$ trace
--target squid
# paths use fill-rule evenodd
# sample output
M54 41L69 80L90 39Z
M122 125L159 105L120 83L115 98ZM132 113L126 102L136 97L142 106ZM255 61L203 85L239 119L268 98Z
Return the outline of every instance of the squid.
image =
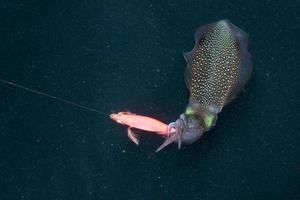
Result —
M190 94L189 101L184 113L182 113L176 121L169 124L167 130L175 130L171 133L167 133L169 136L165 141L156 151L157 152L174 142L178 143L179 150L183 144L191 144L200 139L203 134L215 126L218 114L222 111L223 107L230 103L237 95L249 80L252 70L251 54L248 51L248 34L234 25L228 20L220 20L220 21L202 26L197 29L195 36L195 47L189 52L183 54L187 64L184 77L186 85Z

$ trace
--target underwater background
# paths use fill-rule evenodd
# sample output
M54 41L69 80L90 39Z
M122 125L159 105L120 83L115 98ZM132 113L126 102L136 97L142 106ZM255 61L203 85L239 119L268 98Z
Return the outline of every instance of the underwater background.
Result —
M205 200L222 199L300 199L300 178L299 67L300 63L299 46L300 1L227 1L223 0L159 1L97 1L35 0L21 1L1 0L0 5L0 78L108 113L122 111L128 111L155 117L167 123L176 119L188 103L188 93L184 81L184 71L186 64L181 52L191 50L194 45L194 34L197 27L226 18L250 35L250 50L252 55L254 68L251 80L237 98L220 113L216 127L203 136L201 140L178 151L176 145L172 145L157 154L153 151L164 141L159 136L142 135L140 148L127 139L125 127L112 121L108 117L89 112L1 83L0 85L0 199L137 199L141 200L156 199L201 199Z

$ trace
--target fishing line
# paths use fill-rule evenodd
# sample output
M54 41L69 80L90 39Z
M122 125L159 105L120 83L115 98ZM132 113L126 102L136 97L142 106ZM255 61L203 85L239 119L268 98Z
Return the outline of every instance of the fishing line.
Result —
M80 108L84 110L96 113L101 115L102 116L108 116L110 115L106 113L92 108L75 103L65 99L48 94L45 93L40 91L36 90L23 86L20 85L9 81L3 80L5 79L0 79L0 82L16 87L32 93L37 94L41 96L47 97L64 103L67 104L74 106L78 108Z

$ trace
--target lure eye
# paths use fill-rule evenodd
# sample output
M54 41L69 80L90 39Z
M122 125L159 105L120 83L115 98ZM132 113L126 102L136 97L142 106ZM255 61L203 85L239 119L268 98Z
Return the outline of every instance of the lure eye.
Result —
M123 114L124 113L120 112L119 111L118 116L122 116Z

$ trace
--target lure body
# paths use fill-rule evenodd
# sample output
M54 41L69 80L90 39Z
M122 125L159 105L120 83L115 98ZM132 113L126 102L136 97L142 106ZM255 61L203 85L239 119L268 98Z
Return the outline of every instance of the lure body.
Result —
M185 113L181 114L179 119L169 125L169 129L172 128L176 129L175 134L166 140L164 144L159 147L157 152L172 142L178 142L179 149L182 143L189 144L195 142L201 137L203 133L209 130L215 125L217 118L217 114L220 113L224 106L233 100L249 79L252 71L252 65L249 53L247 49L248 43L248 35L240 29L227 20L222 20L214 23L202 26L196 31L195 38L195 45L192 51L184 54L187 65L185 73L185 79L186 85L190 93L189 104L187 105Z
M116 114L111 114L110 117L113 120L124 125L128 126L127 134L128 134L129 139L137 145L139 144L139 141L137 135L132 131L132 127L133 128L150 132L163 136L169 136L168 134L173 131L168 130L168 125L158 120L149 117L128 112L120 112Z

